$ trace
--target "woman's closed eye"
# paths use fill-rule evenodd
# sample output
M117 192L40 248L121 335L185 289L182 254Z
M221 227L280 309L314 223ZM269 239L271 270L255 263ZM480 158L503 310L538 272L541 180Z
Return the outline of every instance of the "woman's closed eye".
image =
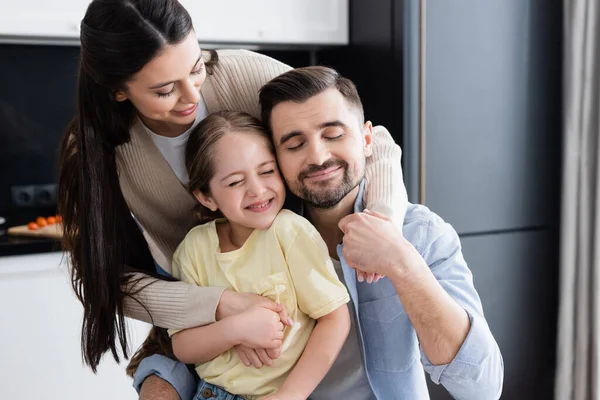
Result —
M166 92L156 92L156 95L160 98L165 98L170 96L175 90L175 86L174 83L170 91Z
M204 63L201 63L196 69L191 72L193 74L201 74L205 68Z
M272 168L271 170L268 170L260 173L260 175L270 175L274 173L275 172Z
M239 181L234 181L228 184L228 187L235 187L242 183L243 181L241 180L237 180Z

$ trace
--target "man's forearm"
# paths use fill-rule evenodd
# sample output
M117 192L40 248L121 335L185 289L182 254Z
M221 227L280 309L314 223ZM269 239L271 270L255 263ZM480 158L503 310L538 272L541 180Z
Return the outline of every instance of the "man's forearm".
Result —
M423 260L422 264L398 272L389 277L393 283L410 320L415 329L421 345L425 354L434 365L448 364L452 361L460 349L470 329L470 323L467 312L442 288Z

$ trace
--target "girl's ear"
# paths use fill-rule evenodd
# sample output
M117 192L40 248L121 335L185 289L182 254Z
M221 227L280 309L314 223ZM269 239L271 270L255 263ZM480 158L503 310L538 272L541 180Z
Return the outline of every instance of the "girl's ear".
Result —
M196 198L201 204L209 209L214 212L218 210L218 206L217 205L211 197L204 194L198 190L193 190L193 194Z

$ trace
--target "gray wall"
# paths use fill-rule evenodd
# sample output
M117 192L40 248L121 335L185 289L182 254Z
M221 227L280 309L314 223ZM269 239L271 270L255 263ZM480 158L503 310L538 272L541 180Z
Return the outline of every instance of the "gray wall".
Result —
M465 257L474 275L474 281L483 303L486 318L503 354L505 365L505 382L502 400L552 399L555 357L558 263L558 236L560 175L562 0L428 0L426 18L426 160L426 205L453 225L460 234ZM356 83L364 105L367 118L388 128L398 143L402 144L405 179L411 201L418 202L419 184L419 25L419 0L350 0L350 47L319 52L319 62L334 67ZM430 384L431 397L435 400L450 398L443 388Z

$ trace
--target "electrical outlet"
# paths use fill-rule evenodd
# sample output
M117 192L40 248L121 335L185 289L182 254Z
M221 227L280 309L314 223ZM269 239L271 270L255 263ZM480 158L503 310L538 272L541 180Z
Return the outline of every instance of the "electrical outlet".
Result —
M57 184L47 184L45 185L40 185L34 186L35 190L34 193L35 205L43 207L51 206L55 206L57 202Z
M22 208L45 207L56 205L57 197L57 184L44 184L42 185L36 185L14 186L11 187L11 199L12 203L15 207Z

